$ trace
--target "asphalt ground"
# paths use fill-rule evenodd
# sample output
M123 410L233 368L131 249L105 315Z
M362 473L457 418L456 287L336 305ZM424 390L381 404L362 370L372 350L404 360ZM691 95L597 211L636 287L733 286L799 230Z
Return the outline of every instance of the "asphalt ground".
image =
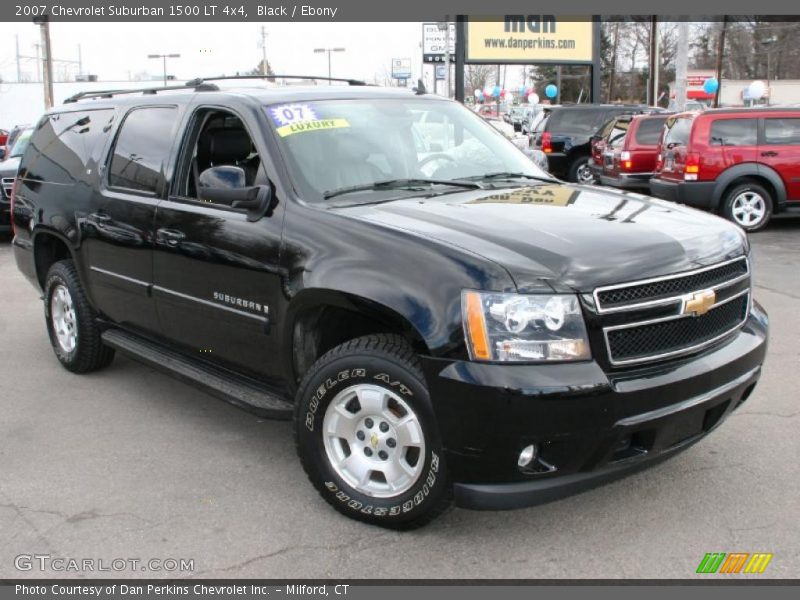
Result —
M354 522L336 513L312 490L295 455L290 423L264 421L120 355L109 369L76 377L59 366L49 346L38 294L16 270L8 239L0 242L0 563L0 578L122 576L126 577L427 578L690 578L706 552L769 552L775 555L763 575L723 577L795 578L800 572L800 271L800 220L781 220L752 237L756 297L771 314L771 342L763 377L754 394L723 426L689 450L649 470L582 494L534 508L507 512L477 512L455 509L419 532L395 533ZM146 571L128 566L116 573L71 572L15 568L15 557L33 554L100 561L108 568L113 559L193 559L193 571Z

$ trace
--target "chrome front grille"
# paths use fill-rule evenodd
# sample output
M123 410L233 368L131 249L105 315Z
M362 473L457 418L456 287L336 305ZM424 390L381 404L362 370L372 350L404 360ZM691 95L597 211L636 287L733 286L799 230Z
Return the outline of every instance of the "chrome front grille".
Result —
M14 178L2 178L0 182L2 186L2 193L4 198L8 199L10 198L13 185L14 181Z
M741 327L747 318L750 307L750 274L748 258L742 257L700 269L668 276L597 288L594 292L595 307L603 322L603 333L608 359L612 366L622 366L663 360L699 351L723 339ZM713 304L700 314L690 312L691 302L696 293L714 290Z

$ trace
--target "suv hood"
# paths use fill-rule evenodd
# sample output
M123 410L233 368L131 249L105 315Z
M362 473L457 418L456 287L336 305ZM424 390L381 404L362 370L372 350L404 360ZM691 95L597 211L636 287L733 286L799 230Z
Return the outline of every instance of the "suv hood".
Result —
M353 218L409 232L478 254L506 268L520 291L539 290L544 279L555 291L589 292L599 286L670 274L712 264L747 252L746 237L733 224L703 212L636 194L562 183L543 183L513 188L459 192L431 198L413 198L368 205L357 205L336 210Z

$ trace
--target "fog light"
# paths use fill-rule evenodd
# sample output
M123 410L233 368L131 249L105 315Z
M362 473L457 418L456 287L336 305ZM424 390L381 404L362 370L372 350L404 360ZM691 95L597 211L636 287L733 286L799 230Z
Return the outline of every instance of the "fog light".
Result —
M537 448L535 444L524 447L520 454L518 460L518 466L523 468L528 466L537 456Z

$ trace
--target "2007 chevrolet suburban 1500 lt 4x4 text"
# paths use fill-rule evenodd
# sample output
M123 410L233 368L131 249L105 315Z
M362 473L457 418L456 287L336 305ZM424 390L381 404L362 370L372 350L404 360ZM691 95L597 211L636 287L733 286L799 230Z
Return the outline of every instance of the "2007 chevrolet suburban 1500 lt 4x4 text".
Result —
M749 247L743 231L715 216L638 195L565 184L546 175L485 121L459 104L423 93L355 85L314 87L281 86L239 87L197 80L188 89L82 95L49 112L37 123L13 188L14 253L20 270L43 292L47 329L57 358L69 371L86 372L109 365L116 351L123 351L262 415L295 418L297 450L311 482L334 508L356 519L398 529L424 525L453 502L474 509L530 506L614 478L674 454L715 428L752 393L766 352L767 316L752 298Z

